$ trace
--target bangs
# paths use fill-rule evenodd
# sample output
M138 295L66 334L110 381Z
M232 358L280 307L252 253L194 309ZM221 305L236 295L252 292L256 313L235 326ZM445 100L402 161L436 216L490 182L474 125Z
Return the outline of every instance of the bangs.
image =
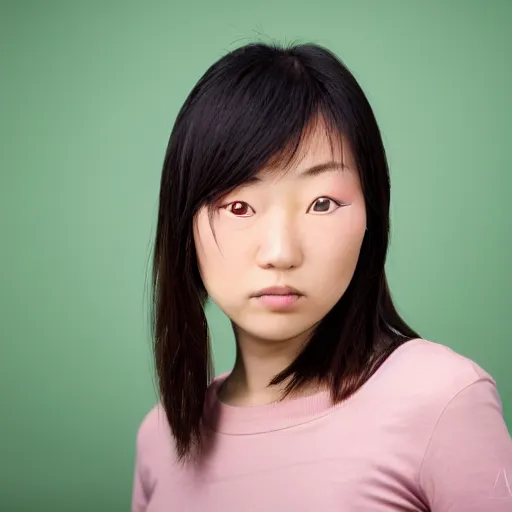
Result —
M263 167L271 175L280 175L289 171L298 165L303 158L307 155L307 151L315 138L325 136L330 146L331 159L338 161L345 166L343 147L343 137L342 128L336 125L331 117L326 116L322 109L318 109L301 129L299 135L291 139L285 144L284 148L280 148L265 162ZM339 159L334 156L339 154Z
M256 45L232 53L209 69L191 93L186 112L187 121L182 148L182 173L188 177L187 204L196 212L201 206L214 204L219 198L254 178L264 167L275 173L285 172L299 162L310 138L323 129L330 143L332 152L341 149L342 135L345 131L343 116L329 108L330 103L328 95L307 68L293 52L278 53L271 48Z

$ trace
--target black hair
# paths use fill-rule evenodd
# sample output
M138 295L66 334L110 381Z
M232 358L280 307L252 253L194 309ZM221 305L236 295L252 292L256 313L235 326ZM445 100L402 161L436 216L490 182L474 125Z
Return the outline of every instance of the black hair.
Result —
M349 142L355 159L366 204L367 227L355 272L345 293L319 324L304 349L292 363L271 381L270 386L289 380L285 394L314 380L329 384L333 403L346 399L360 387L399 345L419 335L404 322L394 307L384 271L389 235L390 180L386 155L379 128L368 100L355 78L339 58L327 49L315 44L301 44L285 47L274 44L253 43L231 51L213 64L193 88L179 112L170 136L162 170L157 228L153 261L152 323L155 364L161 401L175 441L178 457L182 461L201 445L202 416L206 392L213 375L210 341L204 308L208 297L199 271L193 236L194 218L201 207L211 205L221 196L246 182L271 161L287 165L315 121L321 117L333 140L344 138Z

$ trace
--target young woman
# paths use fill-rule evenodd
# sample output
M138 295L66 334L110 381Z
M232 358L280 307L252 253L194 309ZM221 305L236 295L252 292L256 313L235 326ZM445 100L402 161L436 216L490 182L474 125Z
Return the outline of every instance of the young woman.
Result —
M286 48L253 43L230 53L210 67L189 95L178 116L170 138L163 167L154 260L154 353L161 401L144 419L138 431L132 512L215 511L244 512L305 511L364 511L503 512L512 510L512 442L503 417L501 400L492 377L474 362L439 344L423 339L401 319L392 302L384 269L388 244L390 189L388 168L380 132L369 103L352 74L330 51L312 44ZM213 379L208 330L204 309L208 296L232 320L236 341L236 362L230 373Z

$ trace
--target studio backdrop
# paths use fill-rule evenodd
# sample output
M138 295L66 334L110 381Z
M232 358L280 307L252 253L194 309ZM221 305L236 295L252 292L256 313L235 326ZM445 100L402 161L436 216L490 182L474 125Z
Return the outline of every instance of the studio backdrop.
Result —
M391 241L387 267L391 289L401 314L426 339L442 343L475 360L497 380L508 427L512 430L512 353L510 332L512 241L510 202L512 187L512 59L512 1L319 0L315 1L279 0L147 1L48 2L5 2L0 8L1 87L0 104L0 246L0 510L7 512L126 511L130 505L136 430L157 399L152 361L149 316L151 258L156 219L160 174L166 145L176 114L194 84L211 64L227 52L251 41L314 42L332 49L354 73L373 106L387 150L392 180ZM235 356L230 322L213 306L208 307L217 373L229 370Z

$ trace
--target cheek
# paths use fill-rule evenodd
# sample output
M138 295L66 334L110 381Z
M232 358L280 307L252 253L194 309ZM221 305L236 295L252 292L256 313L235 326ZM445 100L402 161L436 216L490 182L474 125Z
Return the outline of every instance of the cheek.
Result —
M198 222L197 228L194 233L194 239L199 269L203 283L209 296L221 307L232 301L236 296L236 283L242 282L236 276L243 276L243 270L247 271L247 256L243 254L248 248L243 238L225 236L221 229L216 229L217 241L214 237L207 220L206 222Z
M356 266L365 232L366 221L364 212L353 212L354 214L333 218L331 222L324 222L315 229L311 230L306 249L306 259L310 261L314 269L315 279L325 294L329 295L343 292L350 281Z
M199 270L204 285L209 295L210 294L209 277L212 273L212 266L215 266L211 256L213 247L215 241L208 231L208 222L205 214L201 212L195 220L194 229L194 242Z
M247 269L247 265L251 246L251 241L254 237L245 237L239 234L235 236L224 236L218 232L216 241L210 232L196 238L196 250L200 267L204 273L211 273L224 274L228 272L233 273L236 269L244 267Z

